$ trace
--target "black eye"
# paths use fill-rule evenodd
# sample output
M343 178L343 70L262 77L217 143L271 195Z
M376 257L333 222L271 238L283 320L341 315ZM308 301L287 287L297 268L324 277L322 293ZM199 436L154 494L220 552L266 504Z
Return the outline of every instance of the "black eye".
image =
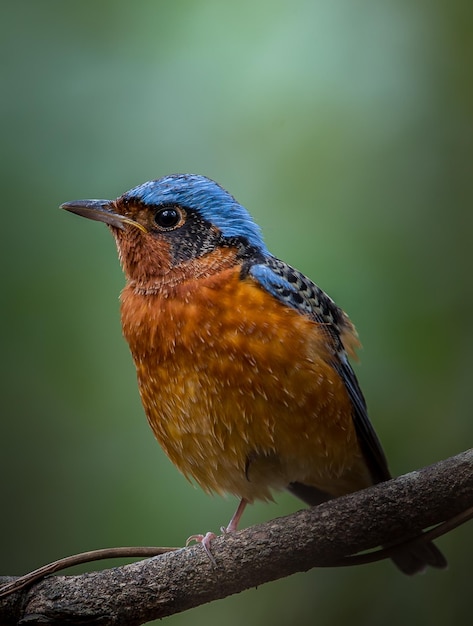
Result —
M154 216L154 220L157 226L161 228L161 229L170 230L177 226L182 218L182 214L180 210L176 208L172 207L166 207L157 210Z

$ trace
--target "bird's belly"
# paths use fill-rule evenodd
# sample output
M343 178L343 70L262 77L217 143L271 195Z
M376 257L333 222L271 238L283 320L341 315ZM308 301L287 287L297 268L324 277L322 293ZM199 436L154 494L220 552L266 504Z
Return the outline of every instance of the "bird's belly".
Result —
M271 498L271 490L285 488L291 482L302 482L337 495L365 486L366 477L352 422L352 407L343 383L328 361L318 341L308 341L307 330L297 329L301 316L297 315L289 324L268 325L241 328L241 324L221 324L203 340L200 331L191 346L175 337L173 349L164 355L158 350L143 358L135 357L142 400L151 426L162 447L175 465L207 491L227 492L248 500Z
M135 361L142 400L150 425L167 455L188 478L192 478L207 491L228 492L250 501L270 498L271 489L280 489L295 481L314 486L336 495L369 485L352 420L352 405L342 380L331 365L332 357L324 328L277 301L262 290L240 280L236 269L220 283L206 289L199 284L170 298L137 296L130 287L122 293L122 314L123 330Z

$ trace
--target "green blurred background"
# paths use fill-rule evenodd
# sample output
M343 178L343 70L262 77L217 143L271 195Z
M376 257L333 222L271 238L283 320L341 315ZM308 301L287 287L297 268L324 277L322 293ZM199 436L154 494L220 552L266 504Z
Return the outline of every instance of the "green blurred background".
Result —
M363 340L362 366L356 367L375 423L396 474L417 468L472 446L471 406L473 334L472 238L473 56L473 3L459 0L423 2L377 0L221 2L216 1L31 1L1 2L2 90L2 272L0 469L2 477L0 573L17 575L54 559L83 550L116 545L181 545L189 534L217 528L231 516L236 501L209 497L189 484L167 460L149 431L138 397L134 369L119 326L118 295L124 283L108 229L58 210L60 202L85 197L113 198L140 182L174 172L197 172L216 179L248 207L262 227L269 249L319 282L350 314ZM167 619L170 624L284 625L467 624L471 615L471 572L473 527L469 524L438 541L450 561L450 570L407 579L386 562L350 570L315 570ZM247 525L299 509L299 503L283 493L274 505L255 504L244 517Z

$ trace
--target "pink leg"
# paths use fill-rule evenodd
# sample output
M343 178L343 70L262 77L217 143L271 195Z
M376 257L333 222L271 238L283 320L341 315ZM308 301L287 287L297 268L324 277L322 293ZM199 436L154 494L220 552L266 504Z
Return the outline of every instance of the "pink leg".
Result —
M186 542L186 547L191 541L195 541L201 543L211 561L216 565L215 559L211 551L211 541L217 536L211 532L207 532L205 535L201 534L191 535ZM239 504L227 527L222 527L221 530L224 533L234 532L237 530L240 520L248 502L246 499L242 499Z
M241 518L248 502L246 499L242 499L239 504L234 514L226 528L222 527L222 532L227 532L227 533L236 531Z

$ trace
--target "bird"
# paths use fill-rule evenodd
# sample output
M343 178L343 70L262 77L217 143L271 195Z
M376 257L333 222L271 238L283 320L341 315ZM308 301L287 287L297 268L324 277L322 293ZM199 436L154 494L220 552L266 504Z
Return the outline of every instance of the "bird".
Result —
M350 362L360 345L356 329L346 313L313 281L269 252L260 229L248 211L231 194L214 181L200 174L173 174L138 185L114 200L90 199L63 203L61 208L86 218L105 223L114 237L126 281L121 297L121 323L135 364L141 401L152 431L169 458L184 475L209 493L233 494L240 502L225 531L236 531L247 503L272 500L274 491L287 490L311 507L326 501L391 479L386 457L368 415L367 405ZM413 575L428 566L444 568L447 560L433 543L419 541L400 548L390 557L402 572ZM190 537L201 541L209 552L213 533Z

